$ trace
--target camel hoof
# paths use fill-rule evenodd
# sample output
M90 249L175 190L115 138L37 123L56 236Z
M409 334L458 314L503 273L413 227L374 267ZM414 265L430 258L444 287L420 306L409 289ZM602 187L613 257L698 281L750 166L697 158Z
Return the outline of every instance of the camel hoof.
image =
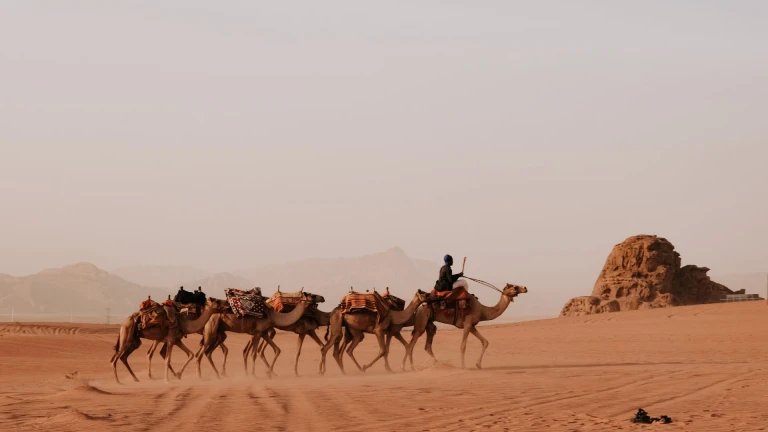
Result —
M140 382L138 378L134 378L134 382Z
M476 365L477 369L482 370L482 368L481 364L477 363Z

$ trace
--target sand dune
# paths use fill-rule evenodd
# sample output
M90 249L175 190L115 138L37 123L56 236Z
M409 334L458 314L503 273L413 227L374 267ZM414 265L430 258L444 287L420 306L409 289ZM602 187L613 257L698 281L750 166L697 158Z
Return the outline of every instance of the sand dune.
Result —
M226 379L216 380L209 365L202 364L203 380L196 379L193 365L179 382L146 379L146 341L130 360L141 381L133 384L122 366L118 370L127 385L115 385L108 362L118 327L65 324L50 326L14 324L0 327L0 428L7 430L154 430L159 427L171 430L199 427L216 431L241 429L307 431L409 430L420 431L551 431L681 430L685 431L766 430L768 418L763 409L768 397L768 344L764 343L768 309L763 302L695 306L558 319L482 327L482 332L491 342L482 370L457 368L460 331L441 330L436 337L435 352L441 362L433 364L420 347L416 354L417 372L386 374L378 363L366 375L349 369L352 364L347 358L348 375L342 376L331 358L326 377L316 375L320 350L308 339L303 348L299 378L292 375L296 335L280 333L275 341L284 349L276 368L279 377L269 380L259 364L256 378L244 378L240 351L247 339L235 334L227 340L230 350ZM666 414L673 418L674 424L645 427L628 422L640 406L655 416ZM369 335L357 351L358 359L369 360L376 347ZM479 352L479 343L471 338L467 354L468 364L473 365ZM393 341L392 364L397 370L404 349ZM162 376L162 364L157 358L152 366L155 377ZM200 337L191 335L184 343L195 348ZM220 365L222 357L218 350L213 358ZM183 360L177 349L174 364Z

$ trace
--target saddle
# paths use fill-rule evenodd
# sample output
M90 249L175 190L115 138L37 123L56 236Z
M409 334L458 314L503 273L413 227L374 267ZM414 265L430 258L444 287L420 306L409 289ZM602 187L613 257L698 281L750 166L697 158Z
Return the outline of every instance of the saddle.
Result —
M345 295L341 301L339 306L341 309L342 314L346 314L363 313L368 312L377 314L377 323L390 312L390 303L383 297L379 293L374 291L373 293L363 293L351 292Z
M266 303L264 298L261 294L261 289L257 287L247 291L231 288L224 289L227 300L234 314L239 318L246 316L252 316L258 318L263 318L268 314L269 307Z
M431 309L432 313L441 313L448 317L453 317L453 324L455 325L460 315L463 318L469 311L471 295L465 288L456 288L449 291L439 291L433 290L427 297L427 304Z
M388 287L385 292L381 297L388 302L391 309L397 311L403 311L405 308L405 300L402 299L389 293Z
M304 292L284 293L277 291L265 302L277 312L286 313L291 312L305 297Z
M186 304L205 304L207 297L199 287L197 291L191 292L187 291L181 286L175 297L174 295L173 301L177 303Z
M140 303L140 309L136 318L139 330L144 330L149 328L158 326L162 328L173 328L179 325L177 321L168 316L166 309L167 305L158 303L149 298Z
M450 291L437 291L433 290L427 297L427 303L434 308L436 305L441 309L451 308L454 309L465 309L469 307L469 302L471 295L465 288L457 288Z

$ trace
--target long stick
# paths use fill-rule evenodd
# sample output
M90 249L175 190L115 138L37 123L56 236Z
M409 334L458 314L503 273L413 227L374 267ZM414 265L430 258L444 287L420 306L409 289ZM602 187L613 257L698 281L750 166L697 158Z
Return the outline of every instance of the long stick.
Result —
M489 283L485 281L480 280L465 276L465 278L470 280L481 284L482 285L486 286L495 290L498 292L502 293L504 292L500 289Z
M463 274L465 266L466 262L466 257L463 258L462 269L461 271Z

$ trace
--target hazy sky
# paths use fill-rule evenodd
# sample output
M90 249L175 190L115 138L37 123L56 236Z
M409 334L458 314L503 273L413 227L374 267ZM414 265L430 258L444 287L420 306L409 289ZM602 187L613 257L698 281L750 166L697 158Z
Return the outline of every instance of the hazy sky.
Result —
M765 271L768 263L768 3L761 1L525 1L277 1L170 1L0 1L0 272L20 275L79 261L91 261L106 269L135 264L187 264L218 272L309 257L357 256L399 245L410 255L439 261L445 253L469 257L469 270L477 277L525 284L543 300L561 306L569 296L588 293L611 247L631 235L648 232L669 238L683 255L683 262L709 266L714 274Z

